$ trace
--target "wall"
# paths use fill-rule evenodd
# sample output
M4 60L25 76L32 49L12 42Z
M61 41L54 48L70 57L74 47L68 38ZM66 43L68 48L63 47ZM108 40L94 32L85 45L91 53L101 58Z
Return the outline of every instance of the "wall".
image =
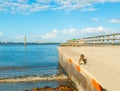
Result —
M62 50L63 49L58 48L59 56L59 62L60 64L66 72L71 80L74 82L78 90L79 91L103 91L103 90L100 84L93 78L92 77L86 70L81 67L80 68L80 64L79 66L72 58L71 59L69 55L65 54Z

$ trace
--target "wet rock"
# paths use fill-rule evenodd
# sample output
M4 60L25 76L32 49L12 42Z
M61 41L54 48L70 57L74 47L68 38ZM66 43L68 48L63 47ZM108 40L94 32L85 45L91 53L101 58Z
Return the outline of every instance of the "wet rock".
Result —
M72 87L62 85L58 87L57 86L56 91L58 90L61 91L74 91L70 88Z
M26 90L24 91L28 91L30 90Z
M39 88L34 88L30 91L39 91Z
M38 88L34 88L30 91L75 91L77 90L73 90L71 87L63 85L61 85L55 88L48 87Z

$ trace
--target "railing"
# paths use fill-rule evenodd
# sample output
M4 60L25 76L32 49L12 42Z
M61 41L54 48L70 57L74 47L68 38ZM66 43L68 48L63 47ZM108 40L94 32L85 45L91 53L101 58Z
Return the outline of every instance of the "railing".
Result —
M89 37L84 38L75 40L68 40L67 43L64 43L60 45L63 46L76 46L89 45L120 45L120 33L114 33L116 34L111 34L103 35L99 36Z
M85 44L96 44L109 45L120 45L120 33L116 33L114 34L110 34L99 36L91 37L83 38L83 39L85 42Z

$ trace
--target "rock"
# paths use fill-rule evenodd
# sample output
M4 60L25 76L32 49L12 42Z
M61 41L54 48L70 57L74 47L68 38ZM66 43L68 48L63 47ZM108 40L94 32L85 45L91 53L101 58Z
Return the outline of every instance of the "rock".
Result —
M39 88L34 88L30 91L39 91Z
M57 86L56 90L65 91L74 91L70 88L72 87L62 85L58 87Z
M24 91L28 91L30 90L26 90Z
M41 88L34 88L30 91L75 91L77 90L73 90L71 87L63 85L61 85L55 88L47 87L48 86ZM27 91L26 89L25 91Z

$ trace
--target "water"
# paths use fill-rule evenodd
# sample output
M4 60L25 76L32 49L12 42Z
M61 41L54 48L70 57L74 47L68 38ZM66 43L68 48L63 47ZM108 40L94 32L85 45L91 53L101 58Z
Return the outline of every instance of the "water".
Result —
M50 86L55 87L61 84L65 84L65 83L69 84L69 83L61 68L58 64L58 53L57 48L58 44L50 45L51 44L45 45L31 44L27 45L26 50L23 45L24 44L0 44L0 91L22 91L27 88L29 89L33 87L40 86L38 87L45 86Z
M37 88L48 86L52 87L56 87L60 85L60 84L65 85L71 86L70 82L68 81L46 81L48 82L44 81L39 81L35 82L31 82L19 83L15 83L9 84L11 83L1 84L0 87L0 91L20 91L31 90L32 88L39 87Z

